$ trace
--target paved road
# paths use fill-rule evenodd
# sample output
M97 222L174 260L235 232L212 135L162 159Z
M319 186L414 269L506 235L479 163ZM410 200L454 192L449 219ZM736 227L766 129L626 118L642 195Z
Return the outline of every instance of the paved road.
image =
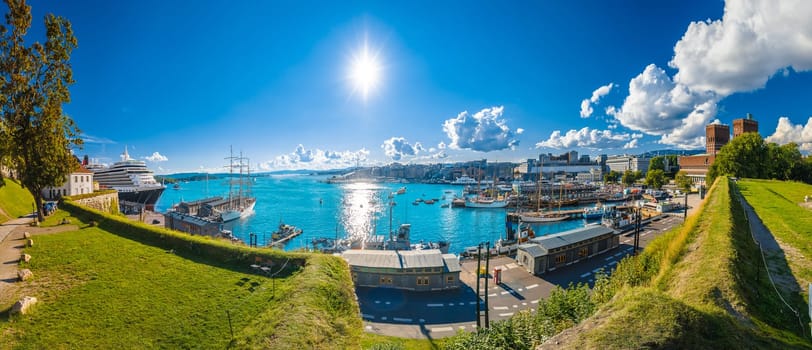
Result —
M475 261L462 261L461 279L465 284L461 290L449 292L415 292L378 288L356 288L366 332L409 338L439 338L453 335L459 330L471 331L476 329ZM541 277L532 275L510 258L500 257L491 260L490 270L499 266L502 270L503 282L500 286L489 283L488 294L491 321L506 319L523 310L534 312L539 299L548 296L554 288L582 282L590 285L594 284L595 273L602 269L609 273L617 263L632 252L633 233L622 234L618 248L584 261L558 269ZM641 233L641 248L646 246L653 238L683 221L681 217L668 216L645 226Z
M0 225L0 262L3 262L0 266L0 304L5 304L9 301L4 299L13 297L13 290L17 289L14 284L17 280L18 263L24 243L22 237L23 229L16 230L21 227L27 227L33 219L29 217L25 217L10 220Z

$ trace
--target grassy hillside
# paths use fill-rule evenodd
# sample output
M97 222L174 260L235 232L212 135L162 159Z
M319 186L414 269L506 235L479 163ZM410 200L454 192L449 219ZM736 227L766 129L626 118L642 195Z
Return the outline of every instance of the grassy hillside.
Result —
M326 255L292 254L264 249L249 249L214 240L182 235L146 225L129 225L122 219L67 204L62 206L71 210L74 223L79 222L81 230L35 237L36 245L25 250L34 257L26 267L34 271L34 279L23 284L24 294L37 296L41 301L30 316L0 319L0 348L224 348L323 349L359 347L362 325L346 263L339 258ZM283 271L274 279L252 272L247 263L261 259L273 265L272 271Z
M613 290L614 297L600 308L594 316L548 341L545 348L670 348L812 348L806 331L801 330L794 315L788 315L769 284L757 249L751 237L739 203L732 194L731 185L723 179L714 185L705 204L705 208L678 229L660 237L648 247L640 258L624 260L606 288L595 288L597 293L604 293L603 289ZM797 300L802 310L806 310L802 300Z
M18 181L16 181L8 178L0 180L0 222L4 222L14 218L26 215L31 213L33 209L32 205L34 200L29 191L21 187Z
M759 216L778 241L785 247L784 251L791 270L786 272L795 276L796 283L803 287L798 291L807 297L808 293L806 287L812 280L812 259L806 257L812 257L812 203L804 203L804 196L812 196L812 185L802 183L765 180L743 180L738 182L740 190Z

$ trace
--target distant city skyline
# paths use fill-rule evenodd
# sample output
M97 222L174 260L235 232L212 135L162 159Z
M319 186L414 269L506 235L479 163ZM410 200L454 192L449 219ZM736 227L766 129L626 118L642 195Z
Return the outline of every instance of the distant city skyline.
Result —
M29 1L34 15L29 40L43 41L43 16L50 12L70 20L79 43L71 59L76 83L71 88L72 102L64 107L82 131L85 147L75 153L105 163L116 162L126 146L132 158L142 159L158 174L222 170L230 147L250 158L257 171L342 168L357 165L453 162L486 158L490 161L520 162L543 153L559 154L572 150L592 156L600 154L636 154L659 149L704 149L705 125L718 120L727 125L751 112L766 140L779 143L797 142L805 154L812 150L812 110L806 97L812 95L812 28L812 1L771 1L543 2L317 2L247 1L239 3L171 1L116 2L70 1Z

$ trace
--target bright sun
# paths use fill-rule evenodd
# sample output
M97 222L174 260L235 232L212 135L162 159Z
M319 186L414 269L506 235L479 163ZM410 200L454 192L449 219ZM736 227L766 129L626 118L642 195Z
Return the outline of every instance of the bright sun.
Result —
M349 78L353 82L355 90L360 92L363 96L365 100L368 95L377 85L380 79L381 67L377 59L376 55L371 55L367 46L365 45L362 51L354 57L351 66Z

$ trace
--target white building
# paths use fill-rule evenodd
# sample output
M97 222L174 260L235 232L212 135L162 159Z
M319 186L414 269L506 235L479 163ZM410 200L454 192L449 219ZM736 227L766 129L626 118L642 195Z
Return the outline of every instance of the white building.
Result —
M79 167L79 168L67 176L66 182L62 186L54 188L50 187L43 189L42 194L44 199L49 200L53 200L63 196L70 196L84 194L93 192L93 173L83 167Z
M641 157L625 155L618 155L616 156L609 156L606 161L606 166L611 170L621 173L625 172L626 170L639 171L644 174L647 172L651 157Z

